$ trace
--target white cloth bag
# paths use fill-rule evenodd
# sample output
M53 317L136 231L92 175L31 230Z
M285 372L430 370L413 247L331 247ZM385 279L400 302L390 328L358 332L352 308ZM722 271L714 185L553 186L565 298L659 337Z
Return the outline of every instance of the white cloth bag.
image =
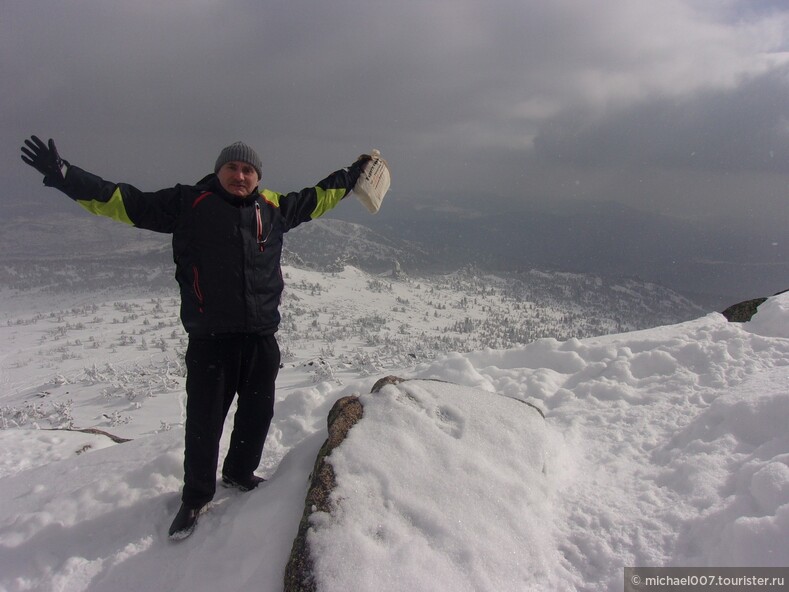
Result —
M359 200L372 215L378 212L385 195L390 187L391 178L387 163L380 156L380 152L376 149L371 152L372 159L366 163L365 167L353 190Z

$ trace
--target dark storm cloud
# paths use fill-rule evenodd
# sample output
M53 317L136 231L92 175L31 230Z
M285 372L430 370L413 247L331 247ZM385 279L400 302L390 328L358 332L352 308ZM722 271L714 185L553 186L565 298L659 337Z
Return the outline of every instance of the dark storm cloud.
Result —
M731 89L706 90L678 98L647 99L606 113L604 117L596 118L566 112L543 124L535 141L536 152L539 158L586 167L639 166L736 172L744 171L789 173L789 68L759 76Z
M701 174L713 165L747 177L769 169L775 176L772 190L786 183L786 73L789 12L776 3L620 0L542 2L518 0L406 0L402 2L283 0L191 0L124 2L99 0L6 2L0 27L1 112L0 177L14 200L30 191L36 176L18 160L18 143L31 132L56 138L64 156L109 178L134 182L147 189L197 179L211 167L219 147L240 139L255 145L263 158L265 181L281 191L306 184L374 147L380 147L396 172L393 193L404 202L467 192L488 192L534 202L547 197L611 198L610 186L654 181L645 193L660 194L666 169ZM625 201L633 192L622 186L616 195Z

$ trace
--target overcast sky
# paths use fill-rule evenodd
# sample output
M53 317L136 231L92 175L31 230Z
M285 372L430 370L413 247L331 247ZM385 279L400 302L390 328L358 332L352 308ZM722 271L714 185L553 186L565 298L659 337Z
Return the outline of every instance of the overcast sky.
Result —
M255 146L263 160L264 186L281 191L305 187L377 146L389 161L395 182L385 207L409 208L420 202L461 196L504 196L528 206L562 199L615 200L677 216L709 216L718 212L743 216L755 227L789 228L789 6L785 0L335 0L324 2L313 0L0 0L0 124L3 138L0 155L4 200L19 200L33 192L45 192L36 173L19 160L19 145L29 134L55 138L63 157L110 180L130 182L148 190L195 181L211 170L220 148L239 139Z

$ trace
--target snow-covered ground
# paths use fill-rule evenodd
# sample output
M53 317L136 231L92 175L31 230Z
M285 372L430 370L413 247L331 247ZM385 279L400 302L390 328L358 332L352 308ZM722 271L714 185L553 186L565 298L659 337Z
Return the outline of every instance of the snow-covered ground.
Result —
M167 526L178 507L182 470L183 379L180 358L185 342L172 297L50 303L32 301L6 307L0 334L0 490L0 590L128 591L169 590L185 592L282 589L283 572L303 508L309 473L326 434L326 415L338 397L361 393L366 416L335 454L343 507L359 509L318 518L313 540L323 552L316 573L325 590L622 590L623 566L789 566L789 293L769 299L749 324L729 324L717 313L676 325L587 339L541 339L516 348L445 353L419 348L420 337L432 343L455 327L421 311L409 322L412 304L405 293L333 291L303 270L291 270L289 285L302 301L292 299L281 337L288 357L280 376L275 416L259 471L269 481L246 495L221 489L191 538L175 545L167 540ZM422 404L404 409L395 389L368 396L371 385L384 374L446 380L463 386L411 391L411 400ZM546 413L545 429L538 435L506 417L510 401L490 393L531 402ZM537 445L543 446L545 471L534 471L523 455ZM108 436L50 429L95 427L133 441L115 444ZM459 303L457 322L474 316ZM479 404L460 404L471 392ZM364 331L348 329L355 317ZM411 329L422 322L424 337Z

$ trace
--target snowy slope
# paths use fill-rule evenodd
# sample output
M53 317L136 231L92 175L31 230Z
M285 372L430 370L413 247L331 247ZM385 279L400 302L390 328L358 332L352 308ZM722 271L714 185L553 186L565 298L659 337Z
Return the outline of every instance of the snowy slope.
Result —
M407 492L372 500L356 464L345 462L351 479L343 491L350 507L368 508L362 516L379 522L375 531L352 528L354 522L335 521L331 536L338 546L364 554L366 572L385 578L395 558L400 580L385 579L379 589L439 590L621 590L623 565L789 565L789 293L767 300L753 321L739 326L714 313L682 324L588 339L542 339L515 348L397 357L384 341L370 346L358 336L331 329L335 340L310 347L304 331L283 335L293 355L281 374L275 417L259 472L270 479L263 487L246 495L222 490L191 538L177 545L167 541L166 528L179 503L182 445L181 378L177 361L181 338L168 301L132 300L104 310L81 308L58 319L21 312L8 313L2 335L1 398L5 430L0 430L0 590L139 591L278 590L300 516L309 472L325 435L326 414L340 396L366 393L381 373L452 381L488 397L484 391L531 402L545 411L545 474L538 480L520 479L514 443L481 457L479 439L456 439L453 448L429 458L436 472L466 467L467 488L461 481L437 506L427 503L441 493L407 459L437 437L427 429L435 422L413 422L385 456L395 474L411 479ZM492 528L479 538L457 529L463 491L480 492L478 509L522 518L523 524L491 515ZM388 427L393 415L384 408L367 416L344 453L348 459L376 449L378 435ZM517 427L501 421L500 411L470 415L455 405L453 421L477 426L474 433L518 441ZM328 309L364 308L365 296L325 289L299 293L303 299L318 298ZM347 570L336 571L319 563L318 577L327 590L370 590L346 584ZM82 427L92 425L135 440L115 445L105 436L38 429L70 424ZM492 569L509 562L536 567L503 574ZM328 323L327 311L311 319L305 311L294 323ZM333 367L321 363L321 349L333 348ZM435 552L435 561L420 561L413 548ZM436 560L451 578L435 579ZM377 517L370 513L377 502L388 510Z

